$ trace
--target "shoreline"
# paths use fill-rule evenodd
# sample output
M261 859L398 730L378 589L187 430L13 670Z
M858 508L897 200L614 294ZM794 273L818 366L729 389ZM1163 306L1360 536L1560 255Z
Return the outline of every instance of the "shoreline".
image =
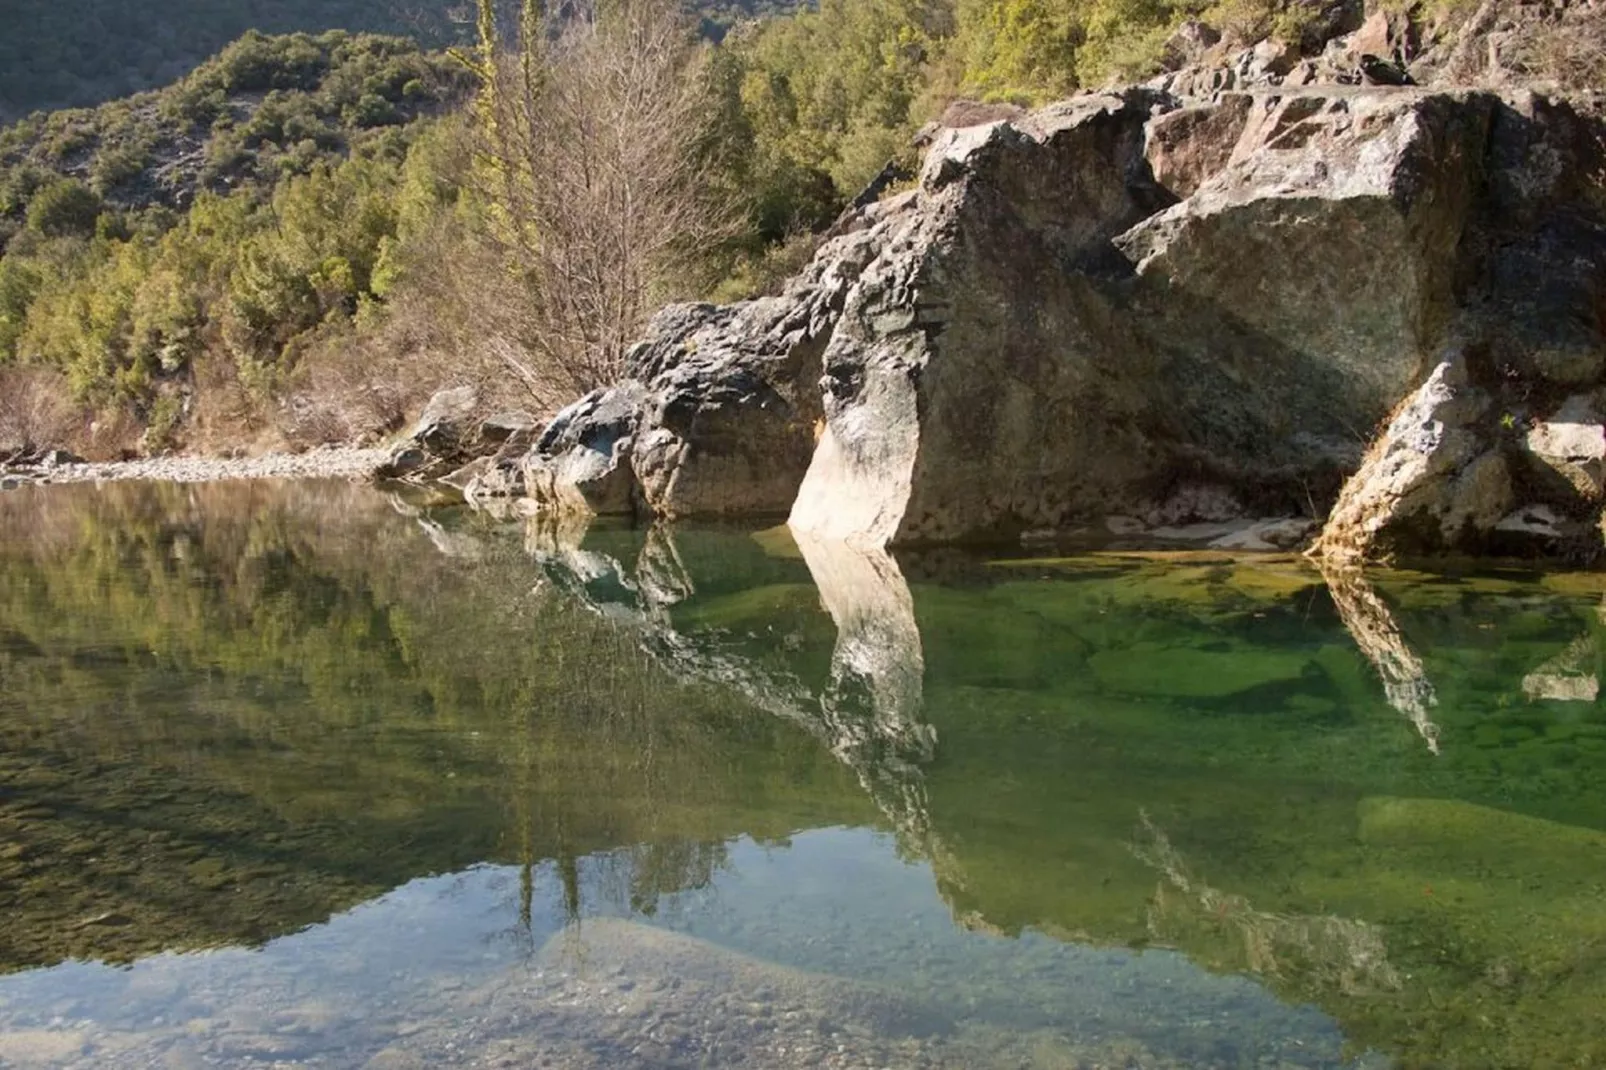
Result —
M386 448L324 447L298 454L272 453L254 457L232 458L193 456L176 456L105 462L76 462L45 466L20 466L0 468L0 488L11 490L21 486L120 481L151 481L191 483L233 480L272 479L370 478L390 453Z

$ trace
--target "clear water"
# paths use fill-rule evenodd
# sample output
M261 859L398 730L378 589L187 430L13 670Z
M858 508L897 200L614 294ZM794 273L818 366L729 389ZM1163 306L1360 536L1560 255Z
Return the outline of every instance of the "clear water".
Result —
M0 1067L1577 1067L1606 1065L1606 726L1599 701L1603 576L1526 574L1322 576L1299 561L1102 552L1035 560L869 556L767 532L570 530L503 522L342 484L30 489L0 495Z

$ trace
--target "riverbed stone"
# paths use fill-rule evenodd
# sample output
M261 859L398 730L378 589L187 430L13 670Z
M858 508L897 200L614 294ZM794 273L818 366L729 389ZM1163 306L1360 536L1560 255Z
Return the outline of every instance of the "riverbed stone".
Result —
M380 478L403 479L437 478L458 468L475 455L478 426L475 416L479 406L479 393L474 387L465 385L441 390L432 395L418 419L403 437L392 445L390 455L379 471Z
M637 508L636 484L631 459L637 413L644 391L638 382L628 381L616 387L594 392L565 409L551 422L523 465L523 484L530 497L553 508L602 515L631 515ZM470 493L478 485L470 483Z
M461 386L438 391L432 396L407 436L409 440L438 455L451 455L461 448L467 439L474 414L479 402L478 392L471 386Z
M825 430L789 520L798 530L875 545L973 541L1062 526L1077 507L1115 506L1150 469L1150 447L1138 426L1142 397L1089 372L1094 351L1107 349L1114 310L1097 277L1113 265L1111 239L1148 213L1162 192L1146 181L1128 181L1140 167L1150 97L1104 94L1056 105L1015 123L948 132L933 146L922 175L920 210L892 224L880 255L852 291L825 357Z

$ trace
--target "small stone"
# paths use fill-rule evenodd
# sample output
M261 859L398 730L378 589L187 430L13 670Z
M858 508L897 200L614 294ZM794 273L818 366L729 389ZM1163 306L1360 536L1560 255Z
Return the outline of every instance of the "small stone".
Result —
M1549 539L1564 538L1563 521L1549 505L1537 505L1523 508L1509 514L1496 524L1495 530L1503 533L1531 535Z

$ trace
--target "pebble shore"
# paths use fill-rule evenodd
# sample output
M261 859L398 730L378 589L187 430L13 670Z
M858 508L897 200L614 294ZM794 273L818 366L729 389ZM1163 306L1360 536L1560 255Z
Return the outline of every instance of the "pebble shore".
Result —
M85 462L33 467L18 467L0 471L0 485L7 489L26 484L53 484L137 480L189 483L244 479L368 478L387 456L387 449L320 448L299 454L271 454L250 458L160 457L114 462Z

